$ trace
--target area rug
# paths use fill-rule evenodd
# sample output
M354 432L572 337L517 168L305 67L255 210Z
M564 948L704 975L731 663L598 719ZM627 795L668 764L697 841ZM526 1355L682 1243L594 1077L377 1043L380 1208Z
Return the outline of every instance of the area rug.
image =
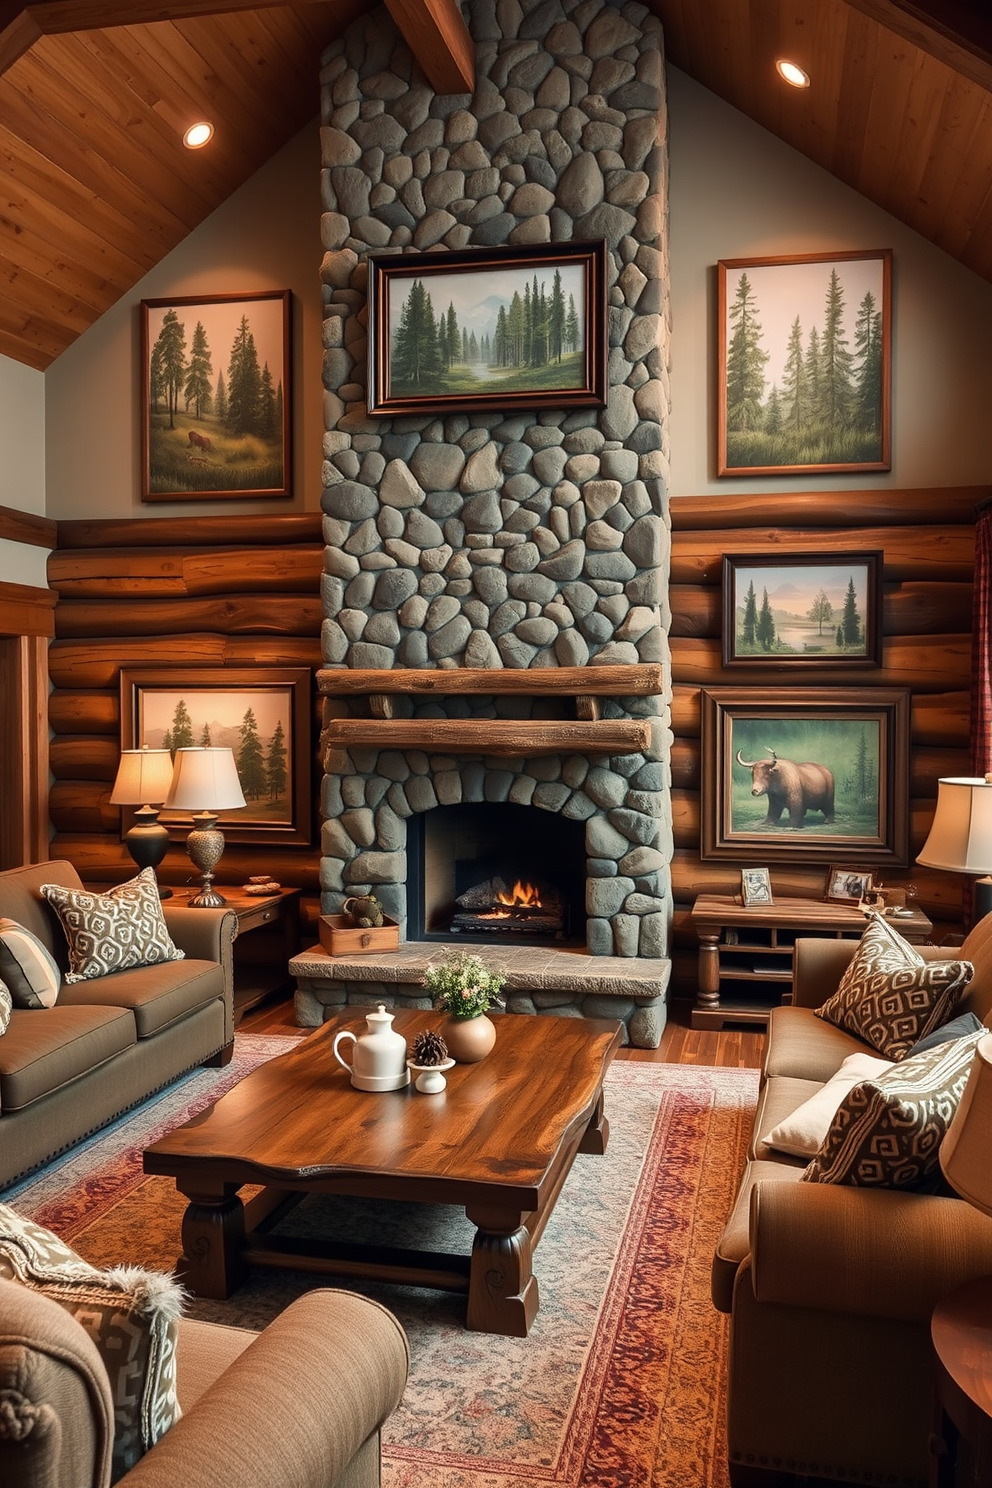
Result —
M412 1375L403 1401L384 1431L384 1488L727 1488L722 1396L726 1370L726 1322L709 1301L709 1269L715 1244L733 1199L757 1094L756 1072L616 1061L607 1076L605 1105L612 1132L606 1157L579 1155L534 1257L541 1307L527 1340L505 1339L464 1330L464 1298L410 1288L357 1286L392 1308L408 1332ZM145 1143L192 1114L262 1058L288 1048L288 1039L258 1036L238 1040L237 1070L203 1071L3 1198L61 1234L95 1264L129 1261L168 1269L177 1257L183 1202L168 1179L143 1177L139 1155ZM314 1195L285 1222L288 1230L452 1250L469 1248L472 1230L458 1211L349 1202L344 1216L331 1202ZM256 1272L227 1303L192 1302L191 1315L258 1329L315 1281L295 1272Z

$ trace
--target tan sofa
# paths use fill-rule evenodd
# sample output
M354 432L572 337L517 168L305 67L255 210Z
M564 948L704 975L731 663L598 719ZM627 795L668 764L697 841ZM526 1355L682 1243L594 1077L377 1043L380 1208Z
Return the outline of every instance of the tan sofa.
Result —
M62 987L53 1008L13 1011L8 1031L0 1038L0 1189L45 1162L197 1064L228 1062L233 1044L233 993L232 948L237 929L237 917L229 911L172 906L165 900L163 908L169 932L187 959L133 969ZM78 874L67 861L53 861L0 872L0 915L24 925L50 949L64 972L67 966L65 937L55 914L39 891L43 882L82 888Z
M715 1306L731 1315L727 1425L731 1482L738 1488L781 1483L788 1473L853 1483L927 1488L934 1381L928 1322L937 1300L965 1280L992 1273L992 1220L956 1197L797 1182L806 1163L765 1146L762 1137L812 1095L862 1043L813 1014L836 989L857 942L800 938L795 949L794 1004L773 1010L749 1158L736 1202L713 1259L712 1293ZM957 1011L970 1011L992 1026L992 919L990 915L973 930L961 948L918 947L925 957L971 959L976 973Z
M407 1374L406 1340L398 1323L382 1306L347 1291L314 1290L295 1301L260 1334L189 1320L179 1323L177 1378L182 1417L119 1481L135 1488L379 1488L381 1426L399 1402ZM109 1381L97 1349L79 1322L53 1300L16 1282L0 1280L0 1482L7 1488L107 1488L115 1407Z

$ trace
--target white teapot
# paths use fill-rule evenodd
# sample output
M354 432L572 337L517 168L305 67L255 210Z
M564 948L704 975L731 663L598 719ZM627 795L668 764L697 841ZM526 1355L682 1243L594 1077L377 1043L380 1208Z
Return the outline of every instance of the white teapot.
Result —
M407 1053L406 1040L392 1028L393 1016L381 1003L376 1012L369 1013L366 1018L368 1031L359 1037L349 1030L340 1031L334 1038L333 1051L338 1062L350 1072L352 1085L358 1089L368 1091L389 1091L408 1085L410 1076L406 1063ZM348 1041L353 1044L351 1063L345 1059L338 1046Z

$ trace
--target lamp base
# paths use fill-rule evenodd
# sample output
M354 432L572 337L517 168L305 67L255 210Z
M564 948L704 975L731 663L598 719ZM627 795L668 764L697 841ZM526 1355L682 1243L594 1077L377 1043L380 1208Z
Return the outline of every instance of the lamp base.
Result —
M187 902L189 907L200 907L219 908L224 906L228 901L222 895L211 887L206 886Z
M158 808L148 805L144 805L135 812L135 823L124 836L124 841L133 860L140 870L148 867L156 869L168 850L170 840L168 830L158 820ZM158 885L159 899L171 897L173 891L169 888Z
M200 891L188 901L190 907L220 908L228 902L212 886L215 868L223 853L225 844L223 834L216 826L217 813L209 811L194 814L195 829L189 833L187 840L187 854L202 875Z

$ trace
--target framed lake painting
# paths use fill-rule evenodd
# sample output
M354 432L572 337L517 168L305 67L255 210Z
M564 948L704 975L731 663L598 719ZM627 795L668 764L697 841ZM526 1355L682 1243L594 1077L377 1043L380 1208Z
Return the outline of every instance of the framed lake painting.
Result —
M909 689L861 687L855 688L778 687L702 689L701 858L717 860L824 863L848 857L869 867L882 863L906 865L909 845L908 779Z
M723 665L738 668L800 668L812 670L819 666L876 667L882 662L881 581L883 553L879 550L804 555L728 554L723 558Z
M141 301L142 411L142 501L149 502L288 497L292 495L290 291L148 300Z
M789 257L723 260L718 263L718 476L887 471L891 468L891 249Z
M121 668L121 748L179 749L185 747L231 747L246 805L219 814L220 826L230 842L307 845L311 840L311 773L310 716L311 671L307 668L257 666L249 668ZM191 815L163 808L158 818L176 840L184 839L192 826ZM122 832L130 826L134 815L122 810Z
M603 406L606 400L606 354L605 243L601 241L411 254L370 255L368 262L368 414L391 416Z

